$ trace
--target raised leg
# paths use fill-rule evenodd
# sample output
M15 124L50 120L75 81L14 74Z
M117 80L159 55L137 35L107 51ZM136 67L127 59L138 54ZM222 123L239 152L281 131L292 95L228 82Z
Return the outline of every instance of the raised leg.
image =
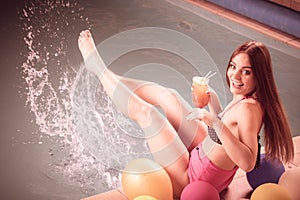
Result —
M160 108L164 111L165 115L178 134L182 141L190 152L199 142L203 140L206 135L206 126L202 122L196 121L188 121L185 117L188 113L192 111L192 107L187 103L177 91L172 89L166 88L158 84L141 80L132 79L123 77L119 77L120 80L137 95L145 101L151 104Z
M180 132L186 132L191 131L195 136L199 126L185 120L185 116L190 109L179 102L179 98L172 92L155 84L145 84L140 87L133 88L140 84L132 84L134 81L127 79L123 79L107 69L101 57L96 48L90 32L88 31L82 31L78 40L78 44L86 65L87 69L95 73L101 82L105 90L119 110L126 115L137 122L143 129L150 149L156 161L162 165L168 173L172 181L175 195L179 195L184 187L188 182L187 170L189 159L188 153L184 145L178 135L174 127ZM170 121L165 118L152 104L161 106L165 111L167 116ZM164 98L156 95L158 94L146 95L158 91L165 95ZM156 100L155 95L160 99L166 100ZM187 129L189 124L193 128Z

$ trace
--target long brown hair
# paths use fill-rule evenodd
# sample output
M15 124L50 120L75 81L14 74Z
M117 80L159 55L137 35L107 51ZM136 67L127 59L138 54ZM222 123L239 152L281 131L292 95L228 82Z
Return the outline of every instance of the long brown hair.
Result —
M246 53L249 57L250 62L256 81L256 87L255 94L263 109L264 116L263 117L264 137L265 149L267 158L273 159L277 159L283 162L288 162L292 160L294 156L294 150L291 132L286 114L277 89L273 75L271 59L270 54L267 48L264 44L257 42L251 41L243 44L236 49L233 53L229 61L227 69L228 70L230 62L237 54L242 53ZM229 86L229 79L226 75L226 81Z

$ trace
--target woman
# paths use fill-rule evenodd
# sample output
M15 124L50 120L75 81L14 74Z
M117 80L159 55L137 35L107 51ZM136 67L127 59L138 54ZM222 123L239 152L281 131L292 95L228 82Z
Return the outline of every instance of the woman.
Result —
M87 68L97 75L107 93L117 107L126 115L137 122L143 129L150 149L156 161L161 164L168 173L172 181L174 194L179 196L186 185L194 180L203 180L209 182L220 192L229 185L237 169L240 168L248 173L255 167L258 151L258 136L262 125L265 133L264 140L267 154L269 158L287 162L293 160L293 145L289 125L278 95L273 76L269 52L263 44L255 42L247 42L236 49L231 56L227 69L226 79L233 97L231 101L222 112L217 95L213 92L209 92L209 106L210 112L204 109L192 108L177 92L154 83L121 77L107 69L101 57L97 51L90 32L86 30L81 32L78 40L78 44ZM214 133L217 137L217 143L209 148L203 148L208 133ZM154 107L158 106L164 110L165 117Z

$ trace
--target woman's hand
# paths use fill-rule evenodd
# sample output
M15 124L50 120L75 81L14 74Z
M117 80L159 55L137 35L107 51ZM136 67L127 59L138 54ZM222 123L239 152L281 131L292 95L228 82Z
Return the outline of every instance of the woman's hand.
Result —
M197 108L196 108L186 116L187 121L188 120L198 120L203 121L206 125L211 127L212 126L213 118L214 118L212 114L205 109Z
M216 116L220 113L222 112L222 107L219 100L218 96L215 91L211 88L210 87L208 91L207 92L209 97L209 101L208 105L210 113Z

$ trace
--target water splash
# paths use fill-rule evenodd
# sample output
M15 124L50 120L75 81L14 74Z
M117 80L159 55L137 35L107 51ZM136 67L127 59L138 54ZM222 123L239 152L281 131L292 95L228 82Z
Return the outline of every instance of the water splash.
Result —
M40 137L47 136L57 139L57 146L52 147L48 152L54 159L49 165L51 173L61 173L69 179L69 181L80 185L85 193L105 191L109 189L120 187L120 177L121 171L128 162L137 157L150 157L145 141L139 139L143 133L139 127L116 110L97 79L83 68L70 63L70 51L71 41L74 41L74 32L79 32L83 28L91 27L88 18L81 14L84 8L75 1L67 1L59 0L49 1L26 1L20 12L20 27L24 36L24 41L27 48L21 53L26 59L21 67L25 84L26 105L35 116L35 122L39 128ZM132 132L140 137L132 138ZM37 143L42 145L42 140Z
M121 171L130 160L139 157L150 157L149 152L147 148L145 140L143 138L143 131L137 124L127 118L117 110L111 100L104 91L102 86L99 82L98 78L82 67L78 72L72 90L72 98L74 122L77 128L76 130L83 139L83 143L96 158L97 160L101 160L101 163L111 169ZM135 137L132 136L134 133Z

